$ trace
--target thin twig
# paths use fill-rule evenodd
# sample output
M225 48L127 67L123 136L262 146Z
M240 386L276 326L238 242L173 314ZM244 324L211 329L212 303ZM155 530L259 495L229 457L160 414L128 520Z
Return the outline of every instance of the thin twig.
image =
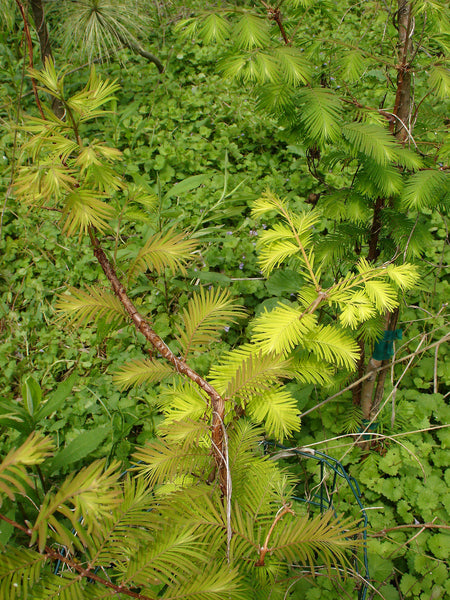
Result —
M366 432L366 435L375 437L381 440L386 439L396 440L396 438L443 429L449 428L450 424L444 424L421 429L398 433L397 434L387 435L375 432ZM311 443L303 447L297 447L294 449L313 454L316 450L312 447L330 443L329 442L341 439L350 438L354 439L355 434L349 433ZM289 450L278 453L275 457L282 458L293 455ZM354 442L347 444L342 444L338 446L334 446L330 449L342 448L341 447L353 446Z
M265 540L264 545L260 548L260 552L259 557L254 566L264 566L265 562L265 556L269 550L268 546L272 533L274 529L277 524L285 514L289 513L294 515L295 514L291 508L291 503L286 503L278 512L269 530Z
M307 415L340 396L344 393L352 389L368 378L371 374L367 374L353 382L346 387L301 414L300 419ZM448 333L439 340L419 350L409 354L404 357L398 359L387 365L379 367L376 371L380 371L391 367L391 364L395 364L400 363L426 351L449 340L450 338L450 333Z
M34 68L33 61L33 47L29 28L29 24L26 15L24 7L20 0L16 0L16 4L17 4L22 15L24 26L25 33L27 41L29 58L29 68L32 69ZM39 98L37 88L36 81L32 76L31 80L34 94L37 106L41 115L43 119L46 119Z
M384 402L378 409L373 416L371 412L369 415L369 421L363 430L355 441L356 444L363 440L365 435L370 428L370 427L376 420L378 416L392 397L394 402L397 391L397 389L412 363L415 357L419 351L422 344L425 340L428 335L424 333L417 347L415 352L410 358L407 364L398 380L393 389ZM349 448L344 454L339 461L342 462L343 458L347 455L350 450ZM422 469L425 478L425 472L418 458L417 460ZM389 368L389 364L385 366Z
M381 537L385 536L388 532L405 529L415 528L430 529L441 529L450 530L450 525L442 524L437 524L430 522L431 523L415 524L417 523L411 524L406 524L383 529L373 534L367 534L371 537Z

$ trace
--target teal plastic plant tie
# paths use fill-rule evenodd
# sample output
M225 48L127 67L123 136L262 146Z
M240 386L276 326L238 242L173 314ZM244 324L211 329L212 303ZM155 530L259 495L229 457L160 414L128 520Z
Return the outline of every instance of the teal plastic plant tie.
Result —
M366 441L370 440L372 436L369 435L368 432L372 431L376 431L378 428L378 422L376 421L370 422L370 420L366 419L362 419L362 423L360 428L358 429L358 433L367 432L362 434L362 438L365 442Z
M393 345L394 341L398 339L402 339L402 329L397 329L395 330L385 330L384 333L383 338L375 343L375 345L372 357L373 359L381 361L391 359L394 353Z

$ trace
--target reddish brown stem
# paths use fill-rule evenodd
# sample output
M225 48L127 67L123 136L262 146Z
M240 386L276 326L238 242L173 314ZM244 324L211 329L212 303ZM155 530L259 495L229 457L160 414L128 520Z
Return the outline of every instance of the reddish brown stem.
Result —
M27 18L24 7L20 0L15 0L21 13L24 25L24 29L27 42L29 58L29 68L33 70L33 47L29 28L29 24ZM39 111L43 119L45 119L44 113L41 104L38 94L38 92L35 78L31 78L32 85L35 98Z
M225 404L224 400L212 386L182 360L174 355L174 354L161 338L157 335L144 318L138 311L128 296L124 287L118 278L113 267L106 256L93 232L89 231L94 249L94 254L101 266L114 292L131 318L135 326L163 357L172 364L177 372L186 376L205 392L211 400L212 412L212 425L211 429L212 451L219 474L219 483L223 497L228 497L224 439L224 422Z
M80 576L88 578L108 588L113 590L118 594L123 594L138 600L155 600L155 598L135 592L124 586L114 584L92 572L90 568L86 568L75 561L68 558L51 548L46 546L45 549L45 553L51 560L60 561L79 573Z
M353 97L351 100L344 97L340 97L339 100L347 104L350 104L360 109L370 111L377 112L381 115L386 118L389 123L395 123L395 116L392 114L380 108L376 108L362 104L357 100Z
M281 34L286 45L290 45L291 41L287 35L287 34L282 23L281 16L281 12L279 8L275 9L272 17L273 19L277 24L279 28Z
M288 37L282 22L281 11L279 7L272 7L267 3L261 0L263 5L267 9L268 17L271 20L275 21L279 29L282 36L283 40L286 45L290 45L291 41Z
M285 514L289 513L294 515L295 514L291 508L291 503L286 503L282 508L277 514L270 528L265 540L264 545L260 549L259 559L256 561L255 566L264 566L265 562L265 557L269 549L268 546L270 539L274 529L277 524Z
M20 530L30 536L31 536L32 532L32 530L14 521L2 514L0 514L0 519L6 522L11 525L15 528Z

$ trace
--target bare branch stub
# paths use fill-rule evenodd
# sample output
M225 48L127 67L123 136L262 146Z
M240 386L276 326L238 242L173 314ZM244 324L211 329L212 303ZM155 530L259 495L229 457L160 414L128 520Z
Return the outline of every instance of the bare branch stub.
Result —
M261 2L267 10L267 15L269 20L275 21L279 29L282 36L283 40L286 45L290 45L291 41L288 36L284 27L282 21L281 11L279 7L273 7L269 5L265 2Z

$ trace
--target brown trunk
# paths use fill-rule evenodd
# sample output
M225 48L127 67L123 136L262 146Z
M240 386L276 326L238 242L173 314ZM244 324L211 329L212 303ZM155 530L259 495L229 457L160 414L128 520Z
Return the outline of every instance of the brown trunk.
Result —
M42 0L29 0L29 2L40 44L40 50L42 62L44 65L46 57L52 58L52 54L50 41L42 3Z
M409 62L412 51L412 36L414 21L412 14L412 4L407 0L398 0L398 10L397 14L399 49L399 59L397 81L397 88L394 108L393 113L398 117L395 121L393 132L396 137L400 142L405 143L409 137L411 109L411 78L412 80L411 66Z
M377 384L375 394L370 412L370 419L376 419L383 395L385 381L388 371L387 369L384 369L379 372ZM398 307L391 313L389 313L389 321L387 329L391 331L395 331L397 324L399 313L399 309ZM389 360L383 360L381 366L386 366L389 362Z
M378 246L379 238L382 225L381 217L384 206L384 198L377 198L374 208L371 228L369 240L369 246L367 260L370 262L375 262L380 252Z
M356 365L357 369L357 381L363 377L365 368L365 345L362 339L358 340L359 352L359 358ZM352 390L352 397L354 405L359 406L361 402L362 383L358 383Z
M370 419L371 412L373 401L373 393L375 386L376 379L378 371L381 366L383 361L375 359L371 357L366 369L366 374L368 377L363 383L361 389L361 400L362 418L366 420ZM387 329L389 321L389 313L387 313L385 321L385 329Z
M401 143L405 143L410 136L411 96L411 70L410 59L412 52L412 35L414 23L411 1L405 0L398 0L397 20L398 26L398 38L399 58L397 66L397 88L393 112L397 118L391 122L391 131ZM361 387L360 403L363 414L363 419L371 420L377 412L382 398L387 370L382 370L377 383L374 398L374 390L377 377L377 369L389 361L379 361L371 358L367 366L366 373L370 376L363 383ZM369 242L368 260L372 262L376 260L379 254L378 242L381 225L381 216L384 205L384 199L378 198L375 205ZM398 317L398 309L392 313L387 313L385 329L394 330Z

